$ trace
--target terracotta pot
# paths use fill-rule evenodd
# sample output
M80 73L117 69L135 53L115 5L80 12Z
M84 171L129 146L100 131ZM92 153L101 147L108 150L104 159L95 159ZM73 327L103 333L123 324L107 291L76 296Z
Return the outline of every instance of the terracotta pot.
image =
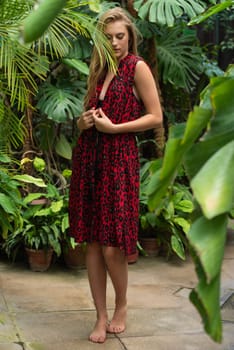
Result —
M139 256L139 252L140 251L136 250L136 253L129 255L127 257L128 264L132 264L137 262Z
M53 253L53 249L50 249L46 250L42 249L36 250L37 249L32 249L25 247L27 248L25 248L28 259L29 266L32 271L41 272L47 271L51 264Z
M85 250L81 245L77 245L74 249L67 247L63 247L63 254L65 263L68 268L73 269L82 269L86 268L86 264L85 261L86 257Z
M147 255L147 256L151 257L158 256L160 248L160 246L158 242L158 239L154 237L153 238L145 237L140 237L139 240L141 246L144 250Z

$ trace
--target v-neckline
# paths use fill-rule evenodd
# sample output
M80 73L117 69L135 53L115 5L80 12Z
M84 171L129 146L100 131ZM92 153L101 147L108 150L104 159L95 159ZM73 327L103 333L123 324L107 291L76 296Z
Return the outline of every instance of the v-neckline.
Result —
M108 73L104 80L99 96L99 100L103 101L105 98L109 88L112 82L116 75L112 73L110 73L112 74ZM109 80L108 78L107 80L108 74L109 74L110 74Z
M111 73L107 73L107 74L104 80L101 90L99 94L99 101L103 102L104 101L108 91L113 81L116 77L118 74ZM124 61L130 54L129 52L125 57L122 58L119 62L118 69L121 66ZM109 81L110 82L106 82L108 74L110 74L112 76Z

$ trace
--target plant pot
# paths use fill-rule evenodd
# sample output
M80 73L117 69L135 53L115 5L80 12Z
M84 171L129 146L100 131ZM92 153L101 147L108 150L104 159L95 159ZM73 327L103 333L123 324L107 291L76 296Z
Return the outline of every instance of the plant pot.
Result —
M139 253L138 248L135 253L127 256L128 265L129 264L133 264L137 262L139 255Z
M29 266L32 271L38 272L42 272L47 271L51 264L53 253L53 249L50 249L46 250L42 249L36 250L37 249L32 249L25 247L27 248L25 248L28 259Z
M70 247L65 246L63 247L63 251L64 261L67 267L71 269L82 269L86 268L86 262L85 264L86 257L85 250L82 245L77 245L74 249Z
M153 257L158 256L160 248L160 245L157 238L153 237L140 237L139 240L139 242L141 246L145 252L147 257Z

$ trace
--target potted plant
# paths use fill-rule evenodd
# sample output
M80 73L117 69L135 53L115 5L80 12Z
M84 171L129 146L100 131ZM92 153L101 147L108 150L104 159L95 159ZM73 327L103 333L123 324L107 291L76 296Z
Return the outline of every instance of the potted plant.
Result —
M21 213L22 222L19 228L9 234L4 244L5 250L9 257L15 257L20 248L24 246L29 260L30 268L35 271L46 271L49 267L51 263L53 252L59 257L61 254L61 232L60 228L61 224L61 219L60 212L63 206L63 202L62 199L56 200L52 200L46 204L40 204L32 205L32 199L36 196L40 196L40 193L34 193L24 197ZM36 256L40 255L40 261L34 265L32 256L36 257ZM48 190L47 195L50 198L49 191Z
M192 195L189 188L186 184L186 178L182 169L171 187L169 187L156 210L150 211L148 207L148 195L152 181L152 176L159 167L161 163L161 160L153 160L145 163L141 170L140 205L139 240L141 246L148 255L156 255L160 252L167 256L167 258L174 253L182 259L185 259L185 253L187 245L187 241L186 234L190 228L191 218L191 214L194 208ZM152 248L148 246L152 244Z
M0 222L0 226L1 230L0 241L1 247L4 253L4 248L5 242L9 235L21 228L23 223L22 212L24 210L25 206L23 199L23 194L25 184L33 183L40 187L46 187L46 186L42 179L34 177L27 175L17 174L17 170L13 169L9 170L11 162L11 160L8 156L1 153L0 156Z

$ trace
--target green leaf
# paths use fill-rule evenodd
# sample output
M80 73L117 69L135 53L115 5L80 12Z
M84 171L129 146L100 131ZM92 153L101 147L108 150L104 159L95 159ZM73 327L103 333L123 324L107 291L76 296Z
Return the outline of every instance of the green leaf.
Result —
M205 164L192 180L191 185L196 199L200 205L205 216L210 219L216 216L230 211L233 205L234 193L233 181L234 173L234 141L232 141L216 152Z
M198 284L196 288L191 292L190 296L190 300L198 310L202 318L206 332L212 337L214 341L221 343L222 339L222 325L220 307L219 305L220 301L220 273L210 282L212 283L208 284L202 279L200 279Z
M72 91L72 88L60 88L48 83L45 83L40 91L38 103L37 105L41 112L47 115L49 119L59 123L64 122L68 119L72 119L79 115L83 109L83 105L82 100L78 97L74 95L74 91Z
M53 213L61 212L59 211L62 209L63 205L63 200L61 200L54 202L54 201L52 202L50 207Z
M96 1L92 0L89 0L88 2L90 10L97 13L100 13L100 1L98 0L94 0Z
M157 44L158 68L161 78L165 83L168 82L178 87L184 88L189 92L194 85L203 69L202 64L202 53L201 48L197 45L197 41L194 30L191 30L188 34L181 25L175 25L171 28L165 27L160 28L160 34L157 38Z
M80 60L73 58L63 58L62 61L64 63L72 68L74 68L83 74L88 75L89 75L89 69L88 65L84 62Z
M55 149L57 154L62 157L69 160L72 158L72 148L70 144L67 140L65 136L62 133L57 141L56 140Z
M187 220L181 217L175 217L173 220L174 223L179 226L183 229L183 232L187 234L189 231L191 225L190 224Z
M18 210L16 206L14 201L8 196L3 193L0 193L0 205L6 213L16 215Z
M18 180L18 181L26 183L31 183L39 187L46 187L46 185L42 179L41 178L37 178L26 174L22 175L16 175L12 176L12 179Z
M190 18L196 15L201 13L204 9L202 2L198 2L194 0L149 0L145 2L139 0L134 2L134 9L138 10L138 14L140 18L145 19L148 17L151 22L158 23L164 25L173 26L175 22L176 18L181 17L182 13L188 15Z
M185 253L183 243L180 238L174 235L172 235L171 238L171 245L174 252L183 260L185 260Z
M222 11L234 4L234 1L232 0L227 0L219 4L217 4L209 8L208 10L201 14L191 19L191 21L187 24L189 25L193 25L198 24L209 18L209 17Z
M180 200L179 202L174 204L175 208L176 209L186 213L191 213L193 211L194 207L193 203L189 200L183 199L185 200Z
M40 3L38 8L29 14L29 15L25 20L23 24L23 38L25 43L28 43L34 41L40 37L47 29L56 17L66 4L66 0L45 0Z
M221 215L211 220L209 220L204 217L198 218L191 226L191 228L187 235L190 244L197 256L207 282L208 283L218 275L219 275L223 258L226 239L226 235L227 215Z

